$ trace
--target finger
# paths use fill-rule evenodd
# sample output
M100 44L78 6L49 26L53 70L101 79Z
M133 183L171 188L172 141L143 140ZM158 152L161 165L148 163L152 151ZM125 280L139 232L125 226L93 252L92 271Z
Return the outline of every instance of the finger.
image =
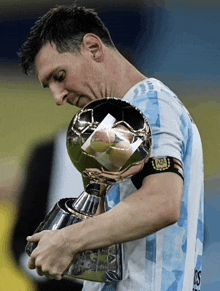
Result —
M31 257L28 263L28 268L31 269L35 269L35 259L32 257Z
M25 239L29 242L38 242L40 239L42 237L37 234L33 234L35 235L29 236Z
M45 232L46 231L41 231L41 232L33 234L32 236L29 236L26 238L28 242L38 242L44 234Z
M42 272L41 267L36 267L36 270L39 276L42 276L46 274Z
M63 276L61 275L57 275L53 277L55 278L53 279L57 280L61 280Z
M55 278L47 272L43 272L41 268L42 267L36 267L36 272L37 272L39 276L46 276L48 280L49 278L50 280Z

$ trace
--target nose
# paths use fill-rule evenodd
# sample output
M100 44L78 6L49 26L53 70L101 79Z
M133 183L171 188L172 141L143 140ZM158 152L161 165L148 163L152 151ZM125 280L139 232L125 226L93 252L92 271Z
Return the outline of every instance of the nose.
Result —
M54 98L56 104L60 106L60 105L64 105L67 101L68 93L63 87L64 86L60 86L56 84L51 84L50 86L50 90Z

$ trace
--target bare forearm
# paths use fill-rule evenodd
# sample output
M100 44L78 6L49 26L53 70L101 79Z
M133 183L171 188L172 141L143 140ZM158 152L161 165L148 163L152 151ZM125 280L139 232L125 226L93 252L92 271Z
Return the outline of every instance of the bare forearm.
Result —
M57 230L46 230L35 234L27 239L30 242L34 242L38 244L37 248L32 253L28 265L30 269L36 268L39 275L52 275L54 278L61 279L65 272L69 267L75 254L88 249L92 249L137 239L148 235L176 221L179 215L182 197L182 181L180 177L175 174L160 174L160 179L153 175L144 179L142 188L135 192L125 200L121 202L113 209L109 211L82 222Z
M125 242L141 238L151 234L173 223L177 220L175 215L170 215L170 212L174 206L172 200L169 195L165 195L162 189L155 194L148 193L144 193L144 189L140 189L123 201L118 204L115 208L107 212L94 217L77 225L78 230L77 234L81 237L80 241L82 242L80 250L91 249L113 244L118 243ZM73 231L75 226L72 227Z

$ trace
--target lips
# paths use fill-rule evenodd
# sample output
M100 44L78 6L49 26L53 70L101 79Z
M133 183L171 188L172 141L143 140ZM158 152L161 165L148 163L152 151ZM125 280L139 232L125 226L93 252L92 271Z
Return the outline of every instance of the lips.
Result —
M76 106L78 107L78 103L80 98L81 98L81 94L79 97L75 97L69 98L67 102L71 105Z
M89 101L88 97L85 95L80 95L76 103L76 106L80 108L83 108Z
M75 106L79 107L79 102L80 98L84 95L80 95L78 98L76 103Z
M84 106L90 102L90 98L89 100L88 96L84 95L80 95L77 100L73 105L74 105L79 108L83 108ZM76 101L76 98L75 99Z

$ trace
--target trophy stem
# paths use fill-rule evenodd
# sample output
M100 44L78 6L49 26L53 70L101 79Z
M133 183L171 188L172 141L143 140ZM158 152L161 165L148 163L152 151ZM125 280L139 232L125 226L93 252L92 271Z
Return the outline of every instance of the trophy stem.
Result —
M72 202L72 200L68 201L67 200L66 206L70 212L71 211L75 212L88 216L92 216L96 214L97 214L97 210L104 207L105 202L102 200L106 198L104 197L103 193L105 193L106 186L98 184L92 183L87 186L85 191L83 191L79 197ZM102 212L100 209L100 213Z

